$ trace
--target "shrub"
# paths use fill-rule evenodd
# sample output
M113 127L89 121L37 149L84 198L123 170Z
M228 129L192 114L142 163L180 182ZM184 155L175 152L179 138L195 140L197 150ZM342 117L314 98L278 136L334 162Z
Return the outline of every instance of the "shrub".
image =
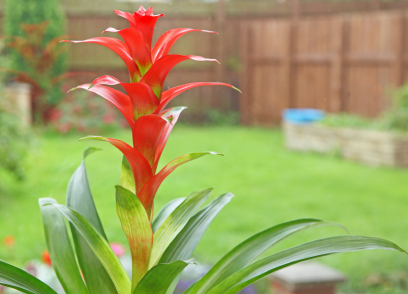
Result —
M22 126L21 118L17 115L9 111L3 100L0 100L0 168L9 171L19 180L23 179L24 174L24 170L22 162L27 153L27 144L29 144L31 140L27 129ZM0 89L0 94L5 91Z
M27 153L26 144L28 144L30 140L30 136L27 129L22 126L21 119L17 114L13 113L12 107L5 98L4 82L5 78L4 73L0 72L0 97L2 97L0 100L0 169L6 170L10 172L18 179L23 179L24 174L24 170L22 162ZM1 55L3 46L0 42L0 67L4 67L8 64L8 60Z
M28 77L32 78L38 85L35 90L40 93L34 93L44 102L49 105L56 105L62 97L60 89L60 83L51 81L66 72L67 67L66 62L67 57L65 53L61 52L54 54L53 50L46 58L41 60L49 45L64 34L66 20L59 0L5 0L4 27L4 34L12 38L13 46L8 52L10 62L9 66L13 71L26 73ZM20 51L17 45L20 45L25 42L26 49ZM44 68L38 68L34 61L39 61ZM35 53L35 56L26 55L28 51ZM19 75L16 79L23 79Z

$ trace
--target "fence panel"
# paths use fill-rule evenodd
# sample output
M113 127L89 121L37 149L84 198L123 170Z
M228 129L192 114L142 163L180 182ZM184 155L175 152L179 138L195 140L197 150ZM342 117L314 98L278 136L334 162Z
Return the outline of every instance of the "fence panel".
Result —
M243 79L250 80L246 85L241 105L243 124L272 125L280 122L281 111L287 107L308 107L321 109L331 112L348 112L370 117L376 116L386 109L390 102L390 91L393 87L401 85L407 75L407 11L382 11L380 12L363 12L352 14L343 14L281 19L265 19L261 21L246 21L244 30L251 41L245 52L250 56L245 59L245 74ZM273 109L268 116L266 110ZM257 101L252 104L247 101Z

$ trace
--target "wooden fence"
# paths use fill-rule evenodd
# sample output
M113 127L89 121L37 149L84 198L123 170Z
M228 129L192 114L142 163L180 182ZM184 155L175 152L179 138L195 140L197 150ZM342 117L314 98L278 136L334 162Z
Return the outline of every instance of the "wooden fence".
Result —
M242 25L244 30L243 53L245 67L243 78L245 82L243 87L244 93L241 102L242 121L246 124L269 125L279 122L282 110L289 107L311 107L333 112L350 112L370 117L377 115L389 105L389 92L391 88L402 84L406 78L408 57L407 53L407 11L384 11L364 13L298 17L287 19L277 19L248 21Z
M240 111L242 124L270 126L280 122L282 110L288 107L312 107L334 112L344 111L369 116L375 116L387 107L390 87L402 84L407 76L408 50L407 21L408 1L379 1L313 2L285 1L281 3L267 0L247 1L237 0L217 3L187 5L182 1L176 1L171 5L155 4L155 10L167 14L157 24L155 36L173 27L188 27L219 31L220 35L197 33L188 34L179 40L174 47L173 53L200 55L220 60L221 64L187 61L175 67L166 80L165 88L194 81L225 81L243 89L243 94L220 87L205 87L189 90L176 99L173 105L184 105L189 107L182 116L192 121L202 121L209 109L217 109L222 112ZM127 26L127 22L108 11L112 8L131 10L137 8L126 3L98 0L102 4L94 6L94 2L82 1L80 6L73 0L65 2L68 19L68 32L72 39L84 39L98 36L107 27L123 28ZM70 70L92 73L77 78L77 83L85 83L102 74L110 74L126 82L127 72L121 60L106 48L92 44L65 44L70 54Z

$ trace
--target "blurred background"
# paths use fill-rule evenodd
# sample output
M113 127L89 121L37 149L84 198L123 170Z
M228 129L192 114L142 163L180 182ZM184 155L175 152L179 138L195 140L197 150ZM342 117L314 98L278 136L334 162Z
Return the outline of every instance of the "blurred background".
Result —
M64 39L81 40L100 36L107 27L128 28L128 22L114 14L113 9L132 12L144 5L166 15L157 22L153 42L167 30L180 27L217 31L219 35L196 32L188 34L177 41L170 53L197 55L219 60L220 64L188 61L176 66L166 79L164 89L195 81L229 82L244 93L221 87L201 87L187 91L173 101L171 106L187 106L174 130L164 151L161 166L176 157L189 152L211 150L226 154L225 158L205 158L182 167L165 181L158 192L156 207L161 207L170 200L215 185L214 196L231 191L237 196L215 220L194 255L200 265L213 264L236 244L255 233L277 223L303 217L319 218L343 224L354 234L387 238L408 250L408 171L408 86L404 85L408 77L408 0L153 0L0 0L0 240L0 258L14 264L24 265L30 260L41 259L45 244L37 201L41 197L52 197L63 203L68 180L82 159L82 152L88 145L104 148L90 157L87 163L89 180L101 218L110 240L127 245L115 212L114 187L119 181L121 154L107 144L76 140L87 135L100 135L131 141L130 132L118 111L101 98L81 89L67 94L69 89L106 74L128 82L128 73L121 59L107 48L93 44L59 43ZM365 252L326 257L321 261L344 272L348 280L339 287L340 293L408 293L408 258L393 252ZM277 246L276 250L317 238L344 233L340 228L318 228L298 235ZM285 125L306 126L299 129L287 127L282 130L282 112L288 109L312 108L322 111L318 121L286 117ZM247 293L270 293L269 280L265 280ZM337 128L359 130L333 143ZM348 140L369 136L369 143ZM354 147L351 152L342 150L345 145ZM307 126L318 127L309 132Z

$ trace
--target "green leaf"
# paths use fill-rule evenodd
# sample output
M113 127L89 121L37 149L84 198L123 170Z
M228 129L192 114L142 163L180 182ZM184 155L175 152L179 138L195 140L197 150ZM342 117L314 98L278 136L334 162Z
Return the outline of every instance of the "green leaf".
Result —
M228 277L246 266L267 250L284 239L302 230L320 225L325 225L332 224L315 219L299 219L274 226L254 235L238 245L217 262L203 278L197 282L196 286L191 291L192 294L202 293L206 293Z
M40 198L39 203L43 219L43 223L47 246L52 263L53 268L62 286L67 294L75 294L88 293L87 289L82 279L76 260L69 236L64 217L61 214L54 206L46 204L55 204L58 202L51 198Z
M233 196L231 193L227 193L220 196L192 217L168 247L160 259L159 263L167 263L179 260L185 260L190 258L196 247L207 229L215 217L227 203L229 203Z
M177 198L169 202L162 208L153 221L152 225L153 233L155 233L168 216L187 198L183 197L181 198Z
M191 292L194 288L198 281L195 282L183 292L183 294L187 294L191 293ZM171 294L173 293L169 293L167 294Z
M323 256L340 253L374 249L395 250L407 253L395 244L384 239L358 236L337 236L317 240L310 242L279 252L257 261L232 275L226 279L210 291L205 293L214 294L232 294L237 293L249 285L263 277L273 272L293 264Z
M131 287L130 280L125 270L105 238L81 215L77 212L63 205L57 204L53 204L67 219L71 223L87 242L90 247L98 258L108 273L119 294L126 294L130 293Z
M135 184L135 180L133 174L133 172L128 161L124 155L123 157L121 171L121 186L125 188L135 194L135 189L136 185Z
M159 264L150 269L143 278L137 286L133 292L133 294L165 294L175 278L182 272L187 265L194 263L194 260L190 260L184 261L179 260L174 262L166 264Z
M198 191L191 194L186 198L186 200L173 211L162 224L154 235L153 247L152 252L150 263L150 268L158 263L162 255L168 246L178 234L182 230L189 220L194 214L197 209L204 203L213 189L212 187L207 189Z
M33 276L29 274L23 270L5 262L0 261L0 285L16 289L24 293L37 294L57 294L54 290L44 283Z
M83 160L81 164L74 173L69 182L67 190L67 206L76 211L92 224L95 229L107 240L107 238L95 206L88 182L85 163L85 159L87 156L101 149L91 147L85 150L83 154ZM71 223L70 225L71 231L75 246L77 258L85 281L89 292L93 294L117 294L116 288L104 267L86 241Z
M191 257L195 249L208 227L219 212L232 198L234 194L228 193L227 194L221 195L206 207L193 216L182 230L167 248L159 262L159 264L172 262L178 260L185 260ZM173 293L181 276L181 274L174 279L167 292L169 294Z
M98 231L105 239L107 239L103 227L96 209L89 185L86 171L85 160L87 156L95 152L101 150L98 148L90 147L85 150L83 154L83 161L74 173L70 180L68 184L67 191L67 206L73 209L85 217Z
M121 222L123 230L128 240L132 257L132 289L134 289L142 277L145 275L149 268L149 264L153 240L153 235L149 219L142 204L135 194L121 186L117 185L116 188L116 203L117 213Z

